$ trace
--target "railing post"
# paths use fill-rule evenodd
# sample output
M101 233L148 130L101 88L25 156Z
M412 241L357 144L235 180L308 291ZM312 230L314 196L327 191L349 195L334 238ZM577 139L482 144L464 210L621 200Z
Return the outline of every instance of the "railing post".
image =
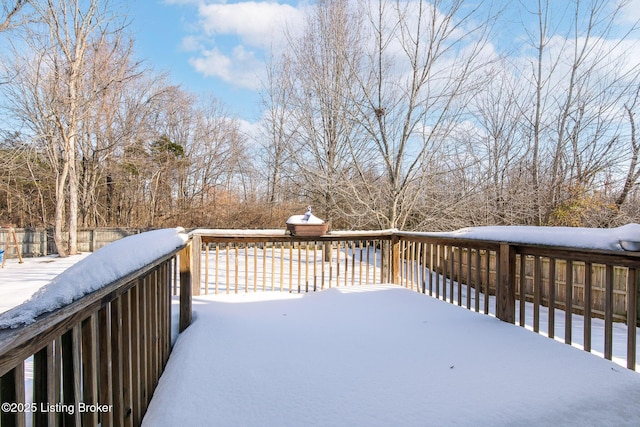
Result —
M400 256L400 248L399 237L395 234L393 234L391 240L391 279L393 284L400 284L400 267L401 263Z
M192 318L192 243L190 242L185 248L181 250L179 254L180 264L180 303L179 326L179 331L182 332L190 325Z
M515 314L516 260L516 255L515 248L507 243L501 243L500 247L499 272L497 277L496 294L496 315L499 319L509 323L515 323Z

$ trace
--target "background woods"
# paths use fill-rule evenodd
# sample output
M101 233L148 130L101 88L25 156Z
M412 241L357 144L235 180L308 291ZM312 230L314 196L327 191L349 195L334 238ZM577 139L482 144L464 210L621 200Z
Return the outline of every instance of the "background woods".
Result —
M232 228L281 227L288 216L312 204L317 215L331 221L334 228L401 228L411 230L443 230L471 225L506 224L612 226L640 219L638 119L640 70L638 23L624 21L626 3L603 0L555 2L462 1L321 0L305 9L307 18L298 28L282 28L284 43L273 45L263 72L259 118L253 124L235 116L212 94L188 92L135 56L136 37L129 30L125 3L91 0L45 1L3 1L0 19L0 221L23 227L53 227L60 254L77 252L75 230L80 226L162 227L175 225Z

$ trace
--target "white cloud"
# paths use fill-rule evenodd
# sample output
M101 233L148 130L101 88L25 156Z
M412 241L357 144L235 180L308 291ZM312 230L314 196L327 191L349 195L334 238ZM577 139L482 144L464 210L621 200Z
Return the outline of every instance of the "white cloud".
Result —
M209 50L204 50L200 52L199 56L191 59L190 63L197 71L206 76L215 77L234 85L251 89L258 89L260 80L258 77L259 71L264 68L261 61L255 57L254 52L247 50L241 44L233 48L230 54L225 54L215 47Z
M622 17L623 21L630 23L634 23L640 21L640 0L628 0L628 2L623 10Z
M207 35L235 35L245 44L258 47L267 47L274 39L279 40L289 25L294 26L305 18L301 10L290 5L271 2L260 2L249 1L231 4L214 4L202 5L199 9L202 28Z
M198 20L195 24L195 32L183 38L182 48L195 54L189 61L198 72L204 75L218 78L233 85L257 90L260 81L258 75L265 67L261 59L268 50L284 43L286 30L299 27L304 20L304 6L299 7L273 2L242 1L235 3L198 3ZM186 2L191 0L172 0Z

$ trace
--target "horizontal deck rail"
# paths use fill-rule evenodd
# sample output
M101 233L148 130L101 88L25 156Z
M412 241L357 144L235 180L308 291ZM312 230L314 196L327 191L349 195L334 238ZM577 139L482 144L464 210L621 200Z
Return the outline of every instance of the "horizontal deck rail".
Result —
M162 257L130 274L53 312L39 316L33 323L14 329L0 329L0 400L2 404L0 426L24 426L29 424L36 426L80 425L87 426L139 426L166 364L171 350L171 289L177 280L176 265L180 258L180 293L188 300L180 304L180 329L184 329L191 320L190 293L190 242L184 247ZM26 396L27 383L32 377L32 396Z

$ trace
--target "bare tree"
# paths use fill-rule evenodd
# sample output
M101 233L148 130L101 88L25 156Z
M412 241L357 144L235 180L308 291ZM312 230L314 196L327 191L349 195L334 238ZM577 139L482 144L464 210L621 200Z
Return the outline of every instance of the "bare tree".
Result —
M622 207L629 197L635 187L637 187L640 180L640 142L638 139L638 131L636 127L636 115L640 93L640 87L639 85L630 103L625 104L624 108L628 116L630 132L629 133L629 158L627 171L622 188L615 198L616 213L619 213ZM612 219L611 217L608 222L610 223Z
M479 15L484 5L464 9L464 1L445 1L396 3L380 0L367 9L369 33L374 41L364 62L359 69L360 92L357 107L357 119L372 141L371 150L376 153L378 167L382 173L382 180L377 181L375 187L369 187L366 202L382 227L404 227L423 193L415 190L424 187L429 178L429 167L434 157L447 154L447 139L455 130L462 119L464 108L475 88L482 84L482 74L478 73L488 58L482 57L490 32L493 13L489 7L483 19Z
M30 0L2 0L2 8L0 14L0 33L8 30L22 23L22 21L15 19L21 14L19 13L26 8L24 7L32 1Z
M571 1L561 3L539 0L536 9L530 12L537 17L537 32L529 32L530 44L537 54L531 61L531 71L527 73L519 70L521 75L530 75L531 101L523 104L524 117L533 117L529 123L532 152L531 163L531 178L536 204L536 224L548 224L556 209L572 198L580 197L593 186L598 176L606 172L615 160L612 154L617 148L619 107L623 93L637 82L638 66L625 66L625 49L620 48L637 27L632 26L625 32L620 33L616 24L622 10L622 3L613 8L607 0Z
M356 61L361 54L359 50L361 45L359 30L360 24L358 14L347 0L329 0L317 3L308 19L302 36L289 42L291 60L283 71L287 71L295 91L290 96L288 105L283 106L291 121L287 130L294 145L289 147L295 167L289 174L301 176L304 184L300 186L300 196L319 205L318 213L330 221L335 221L342 212L351 206L341 202L341 193L348 178L348 171L353 163L353 156L363 154L355 150L358 138L356 124L350 117L350 113L355 107L353 98L349 96L352 86L356 83L350 61Z
M81 126L89 117L87 111L92 100L110 84L111 80L104 81L99 84L94 84L91 91L86 91L86 73L92 74L88 68L90 51L102 51L111 41L110 36L122 31L122 26L113 26L113 16L109 11L109 3L96 0L86 2L78 1L49 1L45 3L33 3L34 10L42 22L25 31L24 44L15 55L16 79L7 90L11 95L12 110L21 121L30 127L34 138L46 146L52 168L55 172L56 180L54 227L54 238L59 253L63 256L77 253L78 199L79 176L78 171L78 151L83 132ZM65 227L68 239L62 234ZM65 213L67 218L66 225L64 219Z
M294 141L297 136L297 130L290 119L293 99L295 90L292 82L291 59L287 54L283 54L281 58L271 58L267 66L266 80L261 91L262 97L263 116L261 122L260 146L262 146L263 160L265 168L265 181L267 182L266 197L271 213L277 203L283 203L285 195L285 189L286 165L291 163L291 158L294 151L289 148L294 145Z

